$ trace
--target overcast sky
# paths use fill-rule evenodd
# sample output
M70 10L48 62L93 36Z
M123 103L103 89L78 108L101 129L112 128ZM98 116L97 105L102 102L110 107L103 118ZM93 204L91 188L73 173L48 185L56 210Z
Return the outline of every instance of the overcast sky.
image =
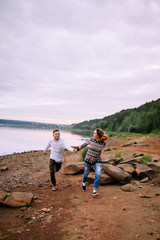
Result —
M156 0L47 0L0 0L0 118L55 123L76 123L91 119L102 118L125 109L137 107L160 97L160 1Z

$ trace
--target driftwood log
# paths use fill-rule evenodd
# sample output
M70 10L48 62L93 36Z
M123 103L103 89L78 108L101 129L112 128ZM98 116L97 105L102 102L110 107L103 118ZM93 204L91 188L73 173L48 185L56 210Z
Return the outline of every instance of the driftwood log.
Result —
M114 166L110 164L102 164L102 169L110 176L114 179L119 181L123 183L129 182L132 178L132 175L124 171L124 170L117 166Z

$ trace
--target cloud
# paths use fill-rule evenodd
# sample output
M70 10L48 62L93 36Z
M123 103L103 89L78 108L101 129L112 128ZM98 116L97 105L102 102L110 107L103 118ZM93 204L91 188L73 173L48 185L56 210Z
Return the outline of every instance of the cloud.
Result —
M160 19L160 3L155 0L129 0L123 1L99 0L60 0L48 1L36 0L20 1L2 0L0 3L0 73L1 78L0 83L0 104L1 118L18 119L23 120L28 119L40 121L39 119L50 122L59 121L66 123L74 121L77 122L107 116L123 109L136 107L147 102L159 98L160 53L159 48L160 35L159 31Z

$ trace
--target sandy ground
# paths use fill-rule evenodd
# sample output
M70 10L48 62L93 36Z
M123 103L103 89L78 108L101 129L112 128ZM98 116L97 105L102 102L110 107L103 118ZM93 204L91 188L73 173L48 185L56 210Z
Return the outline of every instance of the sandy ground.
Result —
M160 240L160 177L158 176L146 183L139 183L142 187L137 187L134 192L122 192L120 183L108 184L99 188L99 194L98 198L92 197L93 184L87 185L87 192L82 192L81 187L82 175L63 175L63 168L70 163L81 161L81 152L76 154L65 151L65 160L60 171L56 175L59 190L52 192L49 173L49 152L45 155L40 151L17 154L0 157L0 167L4 166L8 166L8 170L0 173L0 189L8 192L8 193L17 191L32 192L34 195L34 199L30 207L16 208L7 207L1 204L0 207L0 239L9 240L64 240L68 239L75 240L81 239L102 240ZM133 159L133 153L139 153L150 154L152 158L160 158L160 138L143 137L124 139L116 137L108 139L108 143L102 154L102 159L105 160L115 157L115 151L121 152L121 156L126 160ZM125 148L120 145L137 141L137 144ZM41 210L46 207L49 211L46 213ZM104 151L108 148L112 151Z

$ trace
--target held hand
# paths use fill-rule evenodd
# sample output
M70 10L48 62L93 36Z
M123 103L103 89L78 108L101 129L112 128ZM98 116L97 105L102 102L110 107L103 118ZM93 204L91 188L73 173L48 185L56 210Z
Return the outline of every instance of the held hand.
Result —
M77 153L77 149L74 149L74 153Z

